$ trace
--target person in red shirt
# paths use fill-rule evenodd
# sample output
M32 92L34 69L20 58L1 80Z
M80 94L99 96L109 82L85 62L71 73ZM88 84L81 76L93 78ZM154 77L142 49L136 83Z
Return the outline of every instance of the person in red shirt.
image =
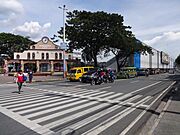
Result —
M22 72L22 70L19 70L17 74L17 78L16 82L17 80L18 90L19 95L22 87L22 85L24 81L24 76Z

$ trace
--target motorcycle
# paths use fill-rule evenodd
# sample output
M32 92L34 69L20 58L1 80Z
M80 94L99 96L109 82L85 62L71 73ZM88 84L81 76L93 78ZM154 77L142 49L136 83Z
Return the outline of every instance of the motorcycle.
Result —
M99 84L99 85L103 83L107 83L108 82L108 78L106 76L102 77L98 76L95 76L91 78L91 85L95 85Z
M114 76L110 76L109 74L108 78L108 82L113 83L115 78Z

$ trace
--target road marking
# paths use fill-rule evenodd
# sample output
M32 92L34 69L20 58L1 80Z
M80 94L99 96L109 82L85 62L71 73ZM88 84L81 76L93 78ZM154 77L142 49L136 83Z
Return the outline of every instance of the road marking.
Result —
M99 96L96 96L96 98L100 98L110 95L114 94L114 92L109 92L104 94L103 94Z
M159 98L173 86L176 82L174 82L167 88L154 100L152 102L148 107L149 108L147 108L141 113L140 114L134 121L129 124L129 126L124 129L120 134L120 135L124 135L138 122L142 117L150 108Z
M136 110L136 106L145 102L148 102L146 101L152 98L148 96L148 97L145 98L136 103L131 107L129 107L126 109L122 111L114 116L110 118L98 125L88 131L87 131L81 135L95 135L100 134L100 133L108 128L119 121L120 120L135 110Z
M29 113L30 112L37 111L41 109L43 109L57 105L58 105L63 108L64 107L73 105L78 103L81 101L77 102L74 102L80 99L70 99L66 98L68 99L59 103L51 104L44 106L42 106L30 109L18 112L21 114ZM64 103L73 102L71 101L75 101L72 103L67 105L67 104ZM40 112L36 115L40 114L41 111L38 111ZM66 105L64 105L61 104L65 104ZM49 109L49 110L53 111L50 109ZM61 106L59 105L63 105L62 106ZM36 114L35 112L34 115ZM59 107L58 109L60 109Z
M43 129L45 130L38 130L43 127L42 126L34 122L29 120L24 117L20 116L20 115L9 110L0 106L0 112L9 117L13 119L22 124L28 128L40 134L46 135L55 134L55 133L47 128Z
M141 95L137 95L135 96L130 98L122 102L121 104L125 105L126 103L131 102L134 100L138 99L139 98L143 96Z
M131 94L138 92L153 86L158 84L162 82L163 81L159 81L155 83L149 85L136 90L130 93Z
M82 85L78 85L72 87L75 88L85 86L90 86L90 84L86 84Z
M62 112L57 112L44 117L38 118L35 120L34 121L34 122L39 123L52 119L63 115L66 114L67 114L74 111L84 108L89 106L94 105L98 103L97 101L92 101L92 102L81 104L83 105L79 105L75 107L70 108L66 110L60 111ZM86 100L83 101L82 99L81 103L86 102L88 101Z
M131 83L136 83L140 81L138 80L130 82Z
M74 120L78 118L86 115L93 112L99 110L97 109L101 109L110 105L106 103L102 103L102 104L95 106L80 112L67 117L61 119L53 122L51 123L49 123L43 126L45 128L49 128L50 129L54 127L59 126L70 121Z
M96 90L98 91L111 88L113 86L106 86L108 87L104 87L97 89Z
M112 98L118 97L119 96L123 94L124 93L117 93L111 96L106 97L106 99L111 99L114 100Z
M93 122L94 121L101 118L102 117L109 114L110 113L122 107L123 106L116 105L114 106L113 106L103 111L97 113L89 117L78 122L74 124L69 126L70 127L66 127L66 129L70 129L77 130L86 125Z
M102 94L107 93L107 91L103 91L97 92L96 90L96 93L90 94L86 94L82 96L88 96L89 97L93 96L94 98L94 96Z
M7 84L8 82L5 84L0 84L0 87L9 86L15 86L16 84L17 83Z
M34 94L30 95L32 94L28 95L23 95L23 97L21 93L21 95L17 95L13 97L9 96L8 98L1 98L0 100L0 104L6 103L14 101L21 101L22 99L26 99L26 100L30 99L31 101L31 98L37 98L46 97L50 97L48 95L46 96L47 95L42 95L42 93L36 93L38 94Z
M39 116L43 114L46 114L53 111L59 110L64 108L69 107L82 103L87 102L85 101L77 101L75 99L73 103L65 104L61 106L54 107L49 109L46 109L44 106L44 110L40 110L40 111L34 113L28 114L25 115L26 118L31 118ZM20 114L24 114L24 112L20 112ZM58 104L60 105L63 103Z
M36 107L42 105L50 104L50 102L52 106L53 102L58 103L60 103L58 102L66 99L68 98L55 98L53 99L52 97L52 100L44 102L31 104L29 105L24 104L24 106L20 107L17 106L19 105L11 106L9 107L8 105L7 109L11 109L12 111L23 110L27 109L31 107ZM14 107L13 108L13 109L10 108ZM17 108L14 108L15 107Z
M58 97L43 97L41 98L37 97L39 98L27 99L29 100L26 99L18 101L14 103L8 103L2 104L0 105L4 107L8 108L6 107L11 108L21 106L23 106L24 104L24 106L29 104L30 102L31 106L33 104L38 104L38 105L42 103L42 101L45 101L43 103L45 103L50 100L50 101L54 100L58 100L60 98Z
M107 113L105 110L101 112L99 112L78 122L76 122L80 125L75 124L73 125L77 127L76 128L80 127L96 120L104 116L112 111L122 107L122 105L127 104L132 105L126 111L122 113L122 116L116 116L119 120L126 116L130 113L134 111L132 108L137 109L137 107L142 106L144 102L146 102L151 98L150 96L146 97L139 102L138 103L140 104L134 103L128 103L130 102L141 97L142 97L142 95L124 94L126 95L120 97L121 99L128 98L130 95L130 98L122 102L116 100L122 93L117 93L106 91L99 91L103 89L89 90L77 88L70 88L64 87L59 90L63 90L65 92L51 90L29 87L27 88L33 91L40 90L39 94L40 98L34 96L34 92L33 95L29 94L28 97L33 99L34 101L32 101L32 105L26 103L30 103L31 101L25 97L21 97L25 103L21 103L20 100L17 102L22 104L12 105L12 103L4 103L8 106L5 107L10 111L17 111L16 114L21 114L23 118L28 120L28 118L34 123L35 123L40 127L36 127L36 131L38 131L38 133L44 133L44 129L48 128L47 129L49 134L49 129L71 121L88 114L103 108L106 107L112 103L116 102L120 105L114 105L112 110L111 111L109 107ZM51 102L57 101L61 100L55 97L51 98L53 97L48 97L48 99L53 99L49 101L47 101L41 97L44 96L45 98L45 95L40 95L43 91L43 93L52 94L57 94L58 97L63 96L63 95L68 96L67 101L63 101L64 105L61 106L62 102L54 103ZM58 120L58 119L52 122L48 123L49 122L48 120L58 117L71 112L91 106L91 105L95 107L88 108L88 110L85 110L71 115ZM111 124L116 123L115 116L114 119L109 118ZM67 107L71 107L69 109L60 111L58 112L53 112ZM105 101L109 103L107 103L102 103L99 105L95 105L99 103L100 102L98 101ZM36 107L40 101L42 102L39 107ZM112 87L110 86L106 87L102 88L105 89ZM8 98L11 102L15 101L9 98ZM18 108L9 109L11 107L16 107ZM74 89L78 91L78 93L74 92ZM18 99L19 95L19 94L15 95ZM115 97L117 97L117 98L110 100L108 100ZM20 96L25 96L26 93L25 93ZM76 94L71 94L70 92L76 93ZM67 103L71 101L73 101L73 103ZM40 126L40 123L45 126ZM22 109L26 109L27 107L27 110L20 110ZM53 113L49 115L50 111L51 112ZM89 101L91 100L97 100L95 101ZM78 106L78 104L83 104L81 105ZM53 107L49 109L48 108L48 107ZM75 98L71 99L73 98L71 97L77 97ZM49 105L44 105L46 103ZM28 108L30 107L35 107L33 108ZM73 105L77 105L77 106L73 106ZM83 98L88 98L86 99ZM84 103L87 102L86 104ZM32 111L37 111L35 112ZM42 115L45 114L44 116ZM53 133L55 132L50 132Z
M172 96L171 96L168 101L164 108L163 109L160 115L155 121L154 125L153 126L149 132L149 135L153 134L154 131L158 125L162 117L169 106L172 101Z

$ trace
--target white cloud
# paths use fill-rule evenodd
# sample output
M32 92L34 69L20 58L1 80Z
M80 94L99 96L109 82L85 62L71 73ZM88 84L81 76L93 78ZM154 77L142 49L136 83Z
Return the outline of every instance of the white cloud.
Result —
M18 0L0 0L0 26L6 26L14 24L14 21L22 14L23 14L24 11L23 6Z
M13 33L25 36L29 36L30 38L34 40L38 40L47 33L47 30L51 27L51 23L47 23L42 26L38 23L40 22L26 22L21 26L19 26L13 29Z
M162 33L164 34L160 35L153 38L154 39L143 41L147 44L158 50L163 51L167 53L174 58L176 58L180 53L180 32L165 32L167 33Z
M170 30L173 31L179 31L180 29L180 24L175 24L171 25L166 25L157 27L142 29L144 30L135 30L135 34L138 36L143 36L141 37L145 36L149 35L149 36L154 34L158 34L167 32L167 34Z

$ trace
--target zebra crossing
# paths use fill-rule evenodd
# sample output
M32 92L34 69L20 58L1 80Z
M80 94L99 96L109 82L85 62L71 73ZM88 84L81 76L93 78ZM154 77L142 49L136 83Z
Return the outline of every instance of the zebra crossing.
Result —
M77 87L57 87L52 90L48 87L48 89L36 87L37 86L24 87L23 92L19 94L12 91L17 87L14 85L1 85L0 98L0 111L40 134L46 135L67 134L72 132L76 135L91 135L102 134L106 135L106 130L111 130L111 127L123 119L132 114L140 107L148 108L147 107L146 103L153 98L150 96L143 97L143 95L133 95L130 93L126 94L122 93L118 93L107 91L103 89L99 90L88 89L84 89ZM2 89L7 87L10 88L6 91ZM136 102L132 102L138 99L140 99Z

